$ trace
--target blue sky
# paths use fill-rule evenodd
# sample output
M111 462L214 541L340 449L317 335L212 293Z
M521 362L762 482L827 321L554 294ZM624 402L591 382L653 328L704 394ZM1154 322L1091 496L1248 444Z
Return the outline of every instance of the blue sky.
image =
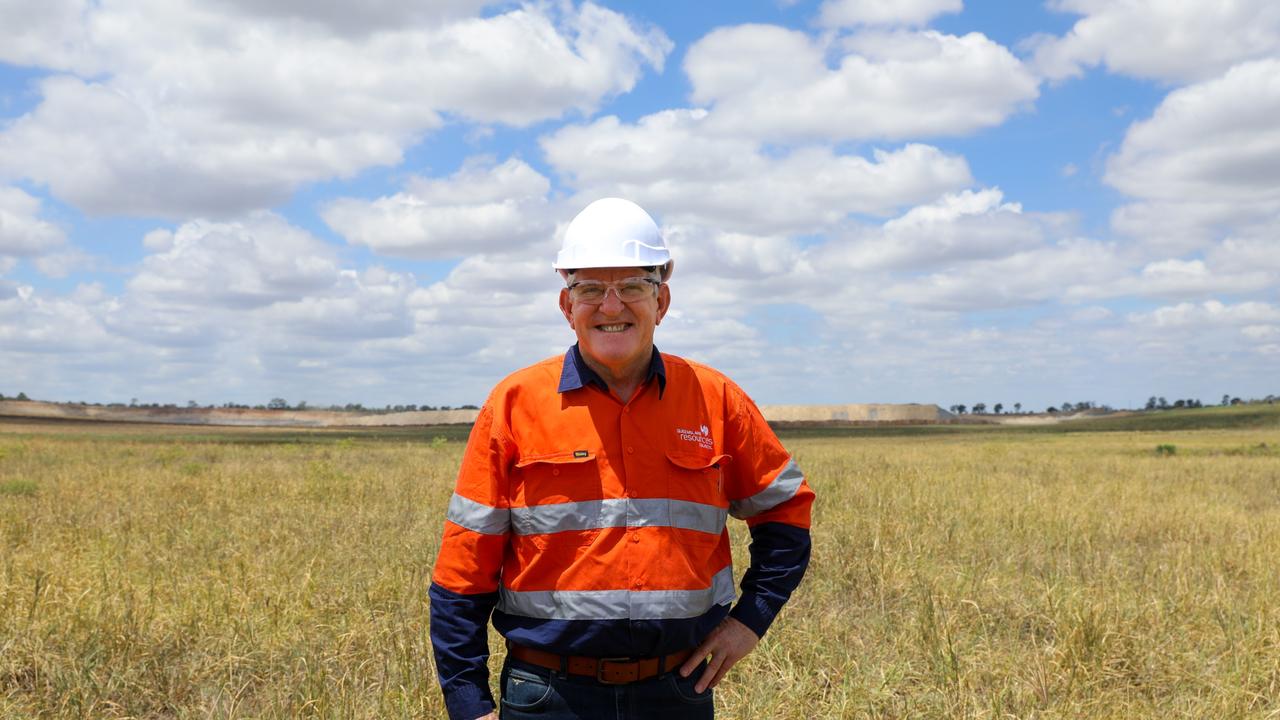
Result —
M636 200L659 220L677 261L671 314L657 332L658 347L721 367L763 404L840 402L1019 403L1030 409L1086 400L1125 408L1155 396L1204 399L1275 394L1280 334L1280 8L1268 0L1231 3L1073 0L1018 4L953 0L832 0L729 3L510 3L452 0L428 4L220 0L53 0L0 6L0 392L55 400L240 403L477 404L504 373L565 349L573 336L555 306L558 279L549 268L565 223L593 198L616 195Z

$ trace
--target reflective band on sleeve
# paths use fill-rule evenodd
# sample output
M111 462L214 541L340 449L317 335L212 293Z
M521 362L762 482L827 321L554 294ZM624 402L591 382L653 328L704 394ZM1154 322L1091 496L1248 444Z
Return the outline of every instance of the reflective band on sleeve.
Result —
M448 520L460 526L478 533L492 535L500 535L510 531L510 511L506 508L496 508L482 504L454 493L450 501L446 516Z
M602 528L656 526L678 528L719 535L724 528L728 513L725 508L694 502L661 498L649 499L619 498L600 500L549 504L511 508L511 520L513 531L519 535L533 535L575 530L588 530Z
M805 478L795 462L792 458L785 467L769 485L759 492L749 497L730 502L729 512L733 517L741 519L752 517L768 510L790 499L795 495Z
M700 590L649 590L645 591L617 590L593 591L512 591L505 587L501 587L498 609L509 614L542 619L585 620L629 619L636 620L659 620L698 617L715 605L732 603L735 597L731 564L715 574L708 588Z

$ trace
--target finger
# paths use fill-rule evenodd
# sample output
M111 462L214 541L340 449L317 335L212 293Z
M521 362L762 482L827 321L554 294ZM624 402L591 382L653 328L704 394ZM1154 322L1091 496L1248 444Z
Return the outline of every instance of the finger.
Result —
M687 678L708 655L712 652L711 648L717 634L714 630L693 652L678 671L681 676Z
M722 653L716 653L708 663L706 668L695 685L696 692L700 693L705 692L707 688L713 685L713 680L716 676L720 668L724 663L724 658Z
M730 668L736 663L727 661L720 664L715 675L712 679L708 686L710 688L715 688L727 674Z

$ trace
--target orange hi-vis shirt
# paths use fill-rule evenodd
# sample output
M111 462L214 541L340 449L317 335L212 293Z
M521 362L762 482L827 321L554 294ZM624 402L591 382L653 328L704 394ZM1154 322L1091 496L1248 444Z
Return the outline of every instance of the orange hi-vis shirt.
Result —
M752 566L743 582L744 599L732 612L761 636L802 576L808 559L810 511L814 496L801 472L746 394L721 373L705 366L655 351L650 378L627 404L579 374L594 376L573 347L564 358L551 358L510 375L493 390L473 427L449 509L432 586L432 639L450 712L473 712L488 694L484 639L488 607L494 608L493 623L509 641L562 653L606 657L658 655L694 646L728 613L735 596L727 516L742 517L753 530Z

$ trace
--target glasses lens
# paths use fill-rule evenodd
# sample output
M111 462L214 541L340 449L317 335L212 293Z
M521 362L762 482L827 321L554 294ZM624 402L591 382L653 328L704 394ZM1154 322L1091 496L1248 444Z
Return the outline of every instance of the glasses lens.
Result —
M620 299L625 302L635 302L645 297L648 293L648 283L641 280L634 280L632 281L626 281L616 287L616 290Z
M603 301L606 291L606 287L603 283L588 281L583 281L575 284L570 289L570 296L576 302L591 304L597 304Z
M612 287L620 301L629 303L640 300L648 296L651 291L650 286L655 283L643 278L619 281L615 284L596 281L581 281L573 284L569 289L571 299L575 302L586 304L600 304L604 302L608 289Z

